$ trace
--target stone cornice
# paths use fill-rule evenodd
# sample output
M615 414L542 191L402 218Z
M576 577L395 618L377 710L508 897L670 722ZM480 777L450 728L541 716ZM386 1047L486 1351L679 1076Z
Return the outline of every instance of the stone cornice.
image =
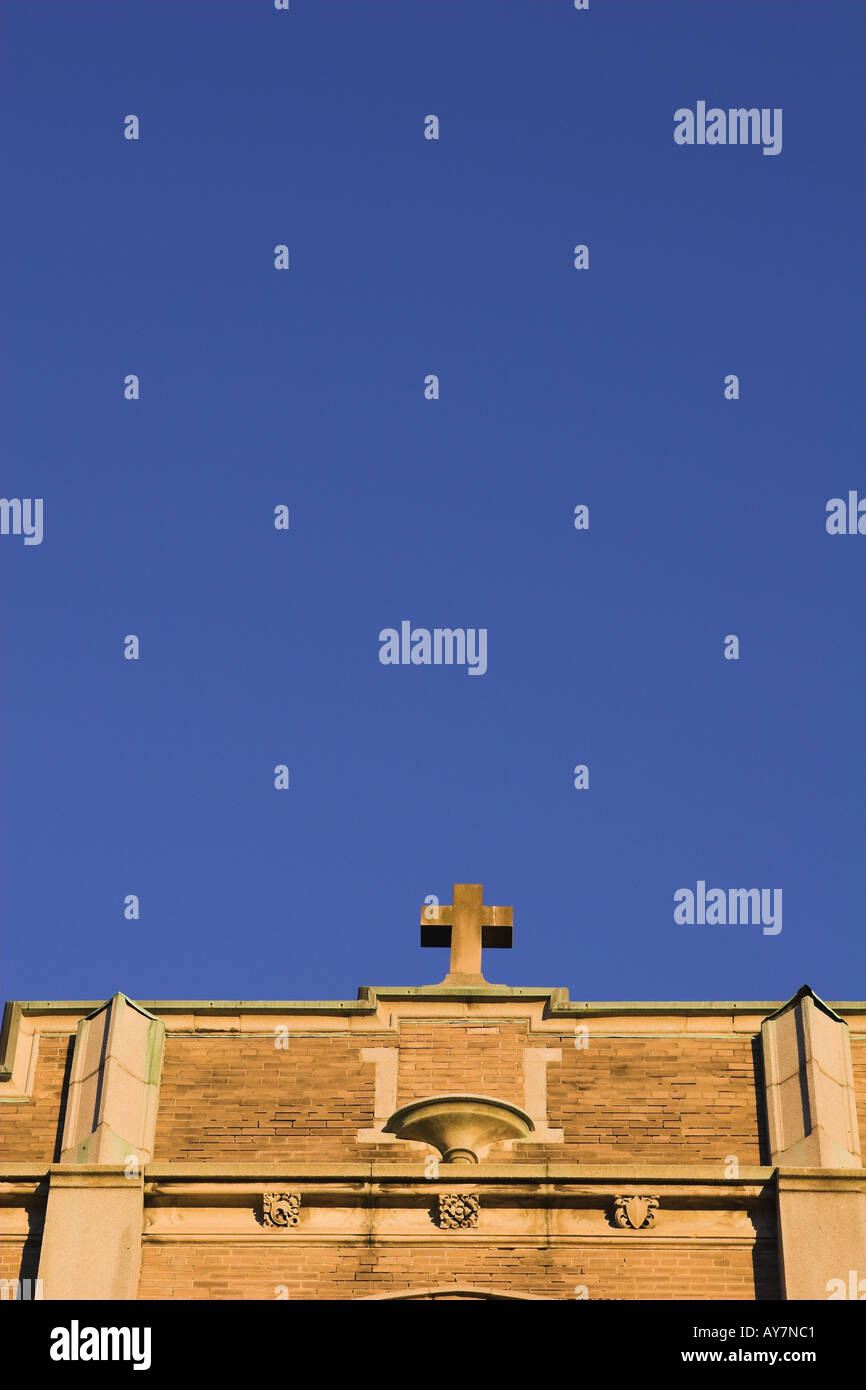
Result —
M290 1016L375 1018L380 1003L402 1001L413 1003L452 1001L466 1003L543 1003L542 1018L570 1020L597 1018L750 1016L762 1021L788 1006L780 1001L571 1001L568 988L430 985L414 987L360 987L357 1000L344 1001L334 1000L131 1000L138 1008L166 1021L173 1016ZM106 1000L70 1001L29 1001L7 1001L0 1033L0 1081L7 1081L11 1075L23 1016L80 1019L105 1006ZM866 1016L866 1001L841 1001L825 1005L821 1006L837 1015Z
M294 1013L373 1014L380 1000L455 1000L489 1002L546 1000L550 1016L629 1014L706 1014L740 1012L769 1016L789 1005L790 1001L664 1001L657 1000L605 1001L570 1000L568 989L563 987L455 986L430 985L414 987L360 986L357 1000L131 1000L141 1009L155 1015L219 1012L224 1013ZM3 1035L14 1025L11 1014L87 1014L104 1006L105 1000L69 1001L31 1001L7 1001L4 1011ZM839 1001L826 1005L837 1014L866 1014L866 1001Z
M628 1164L582 1165L551 1160L539 1163L439 1164L437 1180L428 1178L424 1161L303 1163L286 1160L279 1162L248 1161L238 1162L215 1159L211 1161L157 1160L142 1166L144 1183L255 1183L260 1182L421 1183L425 1188L443 1184L568 1184L587 1185L674 1184L720 1188L754 1187L777 1180L785 1186L866 1191L866 1168L852 1169L801 1168L743 1165L736 1178L724 1176L720 1164ZM105 1175L113 1182L122 1180L125 1170L121 1167L63 1165L24 1161L0 1162L0 1183L59 1181L87 1181L89 1175Z

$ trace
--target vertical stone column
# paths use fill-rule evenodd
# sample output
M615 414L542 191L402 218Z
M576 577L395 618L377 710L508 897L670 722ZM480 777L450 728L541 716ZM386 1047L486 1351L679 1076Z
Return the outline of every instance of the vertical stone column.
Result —
M771 1163L778 1167L777 1185L780 1279L784 1299L826 1299L832 1281L866 1270L866 1187L863 1183L848 1026L805 985L789 1002L763 1022L761 1029Z
M125 1164L131 1156L144 1163L152 1157L158 1096L165 1035L164 1024L120 992L78 1025L68 1093L66 1116L61 1153L61 1163Z
M780 1278L781 1294L784 1299L795 1300L861 1297L858 1290L866 1286L866 1176L862 1170L829 1171L780 1169L777 1176Z
M143 1221L143 1164L152 1159L165 1030L163 1023L120 992L78 1024L69 1086L60 1164L51 1168L39 1270L46 1299L129 1299L137 1297Z
M771 1156L771 1163L781 1166L839 1168L861 1166L848 1026L805 985L792 1000L763 1022L761 1029Z
M113 1165L75 1165L53 1165L49 1174L49 1188L38 1275L43 1282L43 1298L55 1300L131 1300L137 1298L141 1259L141 1242L143 1223L143 1172Z

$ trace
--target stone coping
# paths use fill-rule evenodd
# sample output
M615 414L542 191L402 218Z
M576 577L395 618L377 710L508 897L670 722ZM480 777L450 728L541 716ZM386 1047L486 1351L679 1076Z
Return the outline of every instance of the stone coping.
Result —
M567 988L538 988L497 985L470 986L436 985L414 987L359 987L357 1000L258 1001L248 1000L136 1000L126 995L136 1007L158 1017L177 1015L300 1015L373 1017L381 1001L405 1001L524 1002L543 1001L546 1019L629 1016L721 1016L735 1014L769 1018L795 1001L571 1001ZM7 1001L0 1030L0 1082L10 1079L23 1016L85 1017L106 1006L106 999L83 1001ZM841 1001L826 1005L819 1000L822 1007L840 1015L866 1016L866 1001Z
M793 1001L671 1001L649 1000L611 1001L572 1001L566 988L538 988L495 986L423 986L419 987L361 987L357 1000L139 1000L126 996L142 1010L156 1014L222 1012L282 1013L299 1011L368 1014L374 1012L379 999L478 999L484 1002L516 1000L548 1000L552 1014L603 1014L727 1013L732 1011L769 1015L787 1007ZM106 999L78 1001L10 1001L5 1004L4 1026L8 1010L18 1010L25 1014L76 1014L91 1013L105 1006ZM838 1013L866 1014L866 1001L836 1001L829 1006Z
M736 1178L723 1176L720 1164L630 1164L586 1165L561 1162L494 1164L439 1163L437 1179L426 1177L425 1162L373 1163L334 1162L330 1163L157 1160L143 1166L137 1182L207 1182L370 1181L423 1182L426 1187L445 1182L568 1182L612 1184L624 1187L638 1183L697 1184L716 1187L752 1186L778 1180L787 1186L832 1187L866 1191L866 1170L756 1166L742 1166ZM50 1164L9 1160L0 1165L0 1183L55 1181L70 1183L129 1181L122 1166Z

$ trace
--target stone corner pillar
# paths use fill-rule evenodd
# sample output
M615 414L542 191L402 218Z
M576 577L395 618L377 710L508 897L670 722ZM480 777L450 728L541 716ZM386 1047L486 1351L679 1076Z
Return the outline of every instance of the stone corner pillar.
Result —
M782 1169L777 1172L777 1200L781 1297L787 1300L823 1300L843 1298L861 1298L866 1268L866 1174L850 1170Z
M139 1168L136 1174L129 1172L132 1165L53 1165L49 1171L49 1188L38 1272L45 1300L131 1300L137 1297L140 1273L143 1216L143 1174Z
M164 1023L119 992L79 1023L73 1055L61 1152L61 1164L125 1164L132 1158L144 1163L152 1159L165 1033Z
M761 1030L771 1163L782 1166L838 1168L861 1166L848 1025L806 985L787 1004L763 1021Z
M866 1175L861 1164L848 1024L805 985L790 1001L762 1022L761 1032L770 1158L777 1170L777 1208L781 1291L784 1299L830 1299L834 1287L866 1268Z
M153 1156L158 1097L165 1038L165 1024L120 992L78 1023L68 1089L60 1163L51 1167L39 1266L45 1299L136 1299L138 1290L143 1224L143 1167Z

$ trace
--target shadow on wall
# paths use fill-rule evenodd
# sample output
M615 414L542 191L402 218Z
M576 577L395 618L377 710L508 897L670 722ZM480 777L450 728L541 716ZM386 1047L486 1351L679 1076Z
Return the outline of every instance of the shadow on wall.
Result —
M761 1037L759 1033L752 1040L751 1046L752 1050L755 1096L755 1111L757 1119L757 1127L760 1165L771 1165L765 1080Z
M762 1188L762 1197L767 1198L767 1205L764 1209L768 1215L766 1233L760 1225L756 1229L756 1238L752 1250L752 1259L755 1301L780 1301L782 1297L780 1279L776 1208L776 1182L772 1180ZM769 1229L771 1219L773 1229Z
M65 1124L75 1043L75 1034L69 1038L62 1083L61 1100L58 1118L58 1123L52 1163L56 1164L61 1161L62 1142Z

